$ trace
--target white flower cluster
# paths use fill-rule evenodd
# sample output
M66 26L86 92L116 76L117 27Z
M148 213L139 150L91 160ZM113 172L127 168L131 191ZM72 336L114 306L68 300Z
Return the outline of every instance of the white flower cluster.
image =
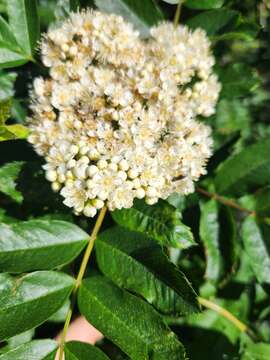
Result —
M35 78L32 96L32 107L33 115L30 120L31 134L29 139L38 153L46 158L46 176L55 191L60 191L66 205L73 208L75 213L93 217L99 208L107 205L110 210L132 207L134 198L144 198L148 204L154 204L161 198L166 198L173 192L188 194L194 190L193 182L205 173L205 164L211 153L210 128L195 120L197 115L208 116L214 113L220 87L216 77L212 72L214 61L205 32L199 29L192 32L185 26L174 27L169 23L163 23L151 29L151 38L146 41L140 39L137 31L121 17L114 15L107 15L94 10L74 14L58 29L49 31L42 41L41 50L44 65L50 68L49 79Z

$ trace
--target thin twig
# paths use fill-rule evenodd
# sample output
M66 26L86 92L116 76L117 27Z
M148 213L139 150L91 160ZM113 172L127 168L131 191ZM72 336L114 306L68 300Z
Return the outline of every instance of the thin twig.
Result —
M59 360L63 360L65 340L71 319L77 296L77 293L80 286L85 273L88 262L93 249L95 240L103 222L107 209L104 205L99 214L89 240L88 245L85 251L78 274L74 286L72 293L72 297L70 307L67 314L62 334L59 349L60 347Z
M234 208L238 210L246 213L252 216L256 216L256 212L243 207L236 202L232 200L227 199L224 197L215 193L208 192L208 191L200 187L197 187L196 190L197 192L202 194L210 198L212 198L230 207Z
M227 310L216 304L206 299L199 297L198 296L198 300L201 305L216 312L221 315L227 319L232 323L242 332L247 332L248 327L232 314Z
M183 0L179 0L175 14L174 19L174 27L178 27L176 26L178 25L181 13L181 9L183 2Z
M226 309L211 301L198 296L198 300L200 304L206 308L210 309L221 315L221 316L225 318L229 321L243 333L247 334L252 340L257 341L258 341L258 339L256 335L247 325L242 322L236 317Z

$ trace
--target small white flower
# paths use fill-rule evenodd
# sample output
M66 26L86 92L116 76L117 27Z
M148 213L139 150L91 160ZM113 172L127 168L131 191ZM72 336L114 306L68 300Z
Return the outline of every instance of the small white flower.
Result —
M64 203L65 205L69 207L73 207L77 212L81 212L84 208L85 202L87 198L86 197L86 193L84 188L82 182L77 180L73 183L69 185L69 184L63 187L60 193L65 198Z

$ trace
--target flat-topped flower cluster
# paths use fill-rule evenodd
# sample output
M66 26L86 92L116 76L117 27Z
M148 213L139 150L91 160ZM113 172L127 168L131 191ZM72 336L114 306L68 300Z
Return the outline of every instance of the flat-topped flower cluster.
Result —
M210 43L204 31L200 29L192 31L185 26L174 27L169 23L163 23L151 29L151 38L146 41L139 38L139 33L120 16L103 14L95 10L74 14L58 29L49 31L44 37L41 46L43 64L51 69L49 79L35 78L32 94L32 116L30 120L31 135L28 140L34 145L36 152L46 158L46 176L55 191L60 191L66 205L73 208L75 213L93 217L99 208L107 205L110 210L132 207L134 198L144 198L148 204L155 204L160 197L164 199L174 192L188 194L194 190L194 183L205 171L205 164L211 153L212 141L210 135L210 128L196 120L196 115L207 116L213 115L221 86L212 71L214 60L210 50Z

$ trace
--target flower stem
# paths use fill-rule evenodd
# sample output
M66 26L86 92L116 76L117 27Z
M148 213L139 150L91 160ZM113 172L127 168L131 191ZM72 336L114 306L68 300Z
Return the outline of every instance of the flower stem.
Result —
M236 326L241 332L246 334L251 340L256 342L261 341L261 340L255 332L245 324L241 321L235 316L227 310L217 304L212 302L212 301L205 299L199 296L198 299L199 303L206 308L214 311L222 316Z
M216 304L211 301L208 300L198 296L198 300L201 305L216 312L228 320L232 323L242 332L247 334L250 338L255 339L257 339L256 338L251 329L247 328L249 327L243 323L231 313L227 310Z
M183 2L183 0L179 0L175 14L174 19L174 27L176 27L178 25L181 13L181 9Z
M93 249L95 241L104 219L107 209L105 205L101 210L98 216L92 232L90 236L88 244L83 257L77 277L73 288L71 302L66 318L62 334L59 349L60 347L59 360L63 360L65 340L71 319L74 307L76 302L77 294L79 288L86 270L87 265Z

